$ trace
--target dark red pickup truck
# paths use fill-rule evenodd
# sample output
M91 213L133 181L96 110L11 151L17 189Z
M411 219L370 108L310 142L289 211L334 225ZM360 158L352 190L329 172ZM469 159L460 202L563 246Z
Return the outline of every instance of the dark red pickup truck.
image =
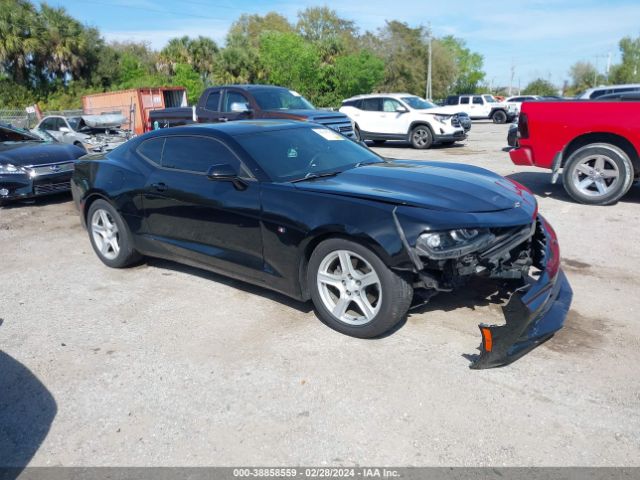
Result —
M540 167L552 170L552 183L556 181L561 168L564 187L568 194L578 202L597 205L607 205L615 202L628 192L634 180L640 176L640 101L619 102L613 101L565 101L561 102L529 102L522 105L519 121L519 147L510 151L510 157L514 164Z

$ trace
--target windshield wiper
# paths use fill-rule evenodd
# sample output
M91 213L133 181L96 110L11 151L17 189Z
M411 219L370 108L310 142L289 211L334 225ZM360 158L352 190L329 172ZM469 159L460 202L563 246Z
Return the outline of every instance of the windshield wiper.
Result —
M320 178L336 176L341 173L343 172L341 171L332 171L334 172L316 173L307 173L304 177L297 179L291 180L290 183L295 183Z

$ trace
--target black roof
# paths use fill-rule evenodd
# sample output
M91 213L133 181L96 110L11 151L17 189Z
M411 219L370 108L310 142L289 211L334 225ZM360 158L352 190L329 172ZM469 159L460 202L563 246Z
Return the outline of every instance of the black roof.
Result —
M286 87L278 86L274 85L260 84L230 84L226 85L219 85L210 87L207 89L224 88L236 88L246 90L254 90L273 89L290 90Z
M318 128L317 124L284 119L280 120L276 119L272 120L266 119L264 120L244 120L220 123L213 123L193 124L165 129L161 129L155 130L144 135L145 138L156 136L173 135L203 134L205 132L216 135L226 135L231 136L269 131L299 128Z

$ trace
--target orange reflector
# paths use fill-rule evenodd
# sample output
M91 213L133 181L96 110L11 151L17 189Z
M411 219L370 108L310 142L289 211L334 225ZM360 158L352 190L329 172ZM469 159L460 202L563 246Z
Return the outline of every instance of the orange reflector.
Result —
M489 328L481 328L481 330L484 342L484 346L486 351L492 351L492 336L491 332Z

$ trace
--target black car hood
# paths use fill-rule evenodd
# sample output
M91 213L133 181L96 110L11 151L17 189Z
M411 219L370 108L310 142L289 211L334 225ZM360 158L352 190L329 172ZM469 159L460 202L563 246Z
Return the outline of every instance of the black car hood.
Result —
M492 212L511 209L525 203L534 206L536 201L533 196L502 177L487 170L473 166L439 162L401 161L390 162L359 167L347 170L334 177L321 178L295 184L296 188L317 192L363 198L401 205L406 205L438 210L461 212Z
M266 110L268 113L270 118L289 118L292 116L296 116L301 118L305 118L309 121L316 121L330 119L347 118L347 116L339 112L322 111L306 109L293 109L281 110L275 109L273 110Z
M50 144L34 142L21 142L19 143L0 143L0 163L9 163L21 166L33 166L74 160L87 153L82 149L73 145L57 144Z

